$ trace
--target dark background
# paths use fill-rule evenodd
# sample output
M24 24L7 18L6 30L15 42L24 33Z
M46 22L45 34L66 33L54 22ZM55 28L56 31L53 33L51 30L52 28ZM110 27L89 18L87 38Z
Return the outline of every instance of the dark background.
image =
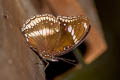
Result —
M108 50L105 53L105 54L100 57L96 62L96 67L94 66L97 73L96 76L97 76L101 77L97 80L103 79L101 80L119 80L120 78L120 73L119 75L120 69L120 47L119 43L120 39L120 30L119 32L120 28L120 0L95 0L96 6L97 7L99 16L102 23L102 26L105 36L108 46Z

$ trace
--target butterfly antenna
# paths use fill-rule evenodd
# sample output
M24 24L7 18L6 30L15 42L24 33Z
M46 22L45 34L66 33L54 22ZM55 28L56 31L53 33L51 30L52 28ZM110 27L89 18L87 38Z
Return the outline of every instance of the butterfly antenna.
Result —
M58 57L57 58L57 59L68 63L73 65L77 65L74 63L77 61L73 60L64 58Z

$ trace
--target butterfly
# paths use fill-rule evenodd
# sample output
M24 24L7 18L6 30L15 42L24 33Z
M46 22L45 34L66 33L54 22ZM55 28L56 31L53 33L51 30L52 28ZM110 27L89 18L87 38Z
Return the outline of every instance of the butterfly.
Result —
M45 60L53 61L57 61L61 58L57 58L60 56L65 54L74 49L83 42L90 29L90 24L88 18L84 16L58 16L56 17L51 14L41 14L43 15L38 15L34 16L26 21L23 25L21 29L22 32L28 45L33 49Z

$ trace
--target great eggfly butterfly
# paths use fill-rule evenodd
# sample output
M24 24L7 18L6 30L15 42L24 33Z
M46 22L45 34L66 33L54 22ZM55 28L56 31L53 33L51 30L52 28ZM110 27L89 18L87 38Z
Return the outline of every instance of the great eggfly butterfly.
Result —
M30 47L32 47L43 59L53 61L58 61L58 59L57 57L62 55L70 51L79 45L83 41L87 34L90 28L89 21L87 17L83 16L58 16L56 17L50 14L43 14L41 15L37 15L27 20L21 29L22 32L26 40Z

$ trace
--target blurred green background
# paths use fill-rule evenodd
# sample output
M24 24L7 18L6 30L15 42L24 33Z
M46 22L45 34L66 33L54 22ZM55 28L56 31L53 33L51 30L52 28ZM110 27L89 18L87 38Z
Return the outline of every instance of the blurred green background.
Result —
M95 0L95 4L98 11L98 14L101 21L103 30L107 44L108 44L108 50L101 56L91 64L84 67L80 70L73 71L73 73L68 74L70 75L64 76L64 79L62 77L62 80L116 80L120 80L120 44L119 46L120 42L119 43L120 39L120 0ZM61 80L61 77L60 79Z

